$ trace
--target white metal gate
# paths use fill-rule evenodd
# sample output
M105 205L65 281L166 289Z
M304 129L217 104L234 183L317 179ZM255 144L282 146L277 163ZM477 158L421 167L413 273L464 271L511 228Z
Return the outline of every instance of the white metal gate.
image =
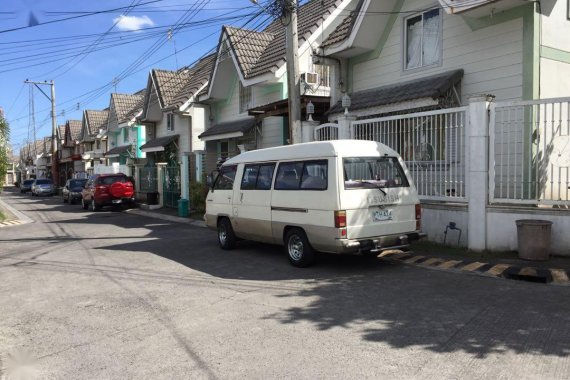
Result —
M489 199L491 203L545 204L570 206L570 98L556 98L543 100L500 102L490 105Z
M435 200L451 200L463 202L467 201L466 176L466 156L465 152L466 140L465 128L468 124L468 116L467 107L456 108L356 121L352 123L351 138L357 139L378 141L397 151L405 161L411 173L421 198Z

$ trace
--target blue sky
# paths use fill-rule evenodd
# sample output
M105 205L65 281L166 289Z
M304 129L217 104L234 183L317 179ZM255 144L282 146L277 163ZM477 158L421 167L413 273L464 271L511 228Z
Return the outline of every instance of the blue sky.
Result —
M60 125L67 119L81 119L83 109L102 109L108 106L110 93L115 91L114 78L122 78L116 85L116 92L131 93L145 88L150 67L173 70L190 64L217 45L222 25L242 26L258 9L248 0L100 0L95 1L43 0L25 0L13 1L2 0L0 10L0 105L4 110L11 127L11 143L16 154L28 137L33 138L32 132L27 133L31 124L29 113L30 86L23 83L26 79L37 81L54 80L56 91L56 111ZM51 135L50 102L38 90L34 88L36 138ZM169 28L175 25L185 15L185 25L173 34L172 39L151 52L146 52L156 41L166 41ZM85 16L86 12L95 12L127 7L132 4L138 5L125 15L125 9ZM268 17L264 15L247 24L252 27ZM135 63L139 63L125 74L124 70ZM48 95L50 86L41 86ZM63 21L56 21L70 17L78 18ZM190 24L204 20L201 25ZM36 26L28 27L37 22Z

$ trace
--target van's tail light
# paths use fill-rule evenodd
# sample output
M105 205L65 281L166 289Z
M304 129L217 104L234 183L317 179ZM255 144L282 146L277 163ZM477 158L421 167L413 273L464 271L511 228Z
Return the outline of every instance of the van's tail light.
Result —
M416 204L415 207L415 212L416 226L416 230L422 229L421 228L421 206L420 204Z
M337 228L341 228L346 227L346 211L340 210L342 211L338 211L338 210L334 212L335 227Z

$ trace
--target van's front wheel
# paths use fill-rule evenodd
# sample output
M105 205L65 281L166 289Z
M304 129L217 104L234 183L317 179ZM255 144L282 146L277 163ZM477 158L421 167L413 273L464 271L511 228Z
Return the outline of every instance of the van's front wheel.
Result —
M230 221L226 218L222 218L218 223L218 239L220 247L225 250L230 250L234 248L236 244L236 238L232 227Z
M309 242L303 230L295 228L288 231L285 237L285 245L290 263L294 266L299 267L306 267L312 265L314 262L314 251Z

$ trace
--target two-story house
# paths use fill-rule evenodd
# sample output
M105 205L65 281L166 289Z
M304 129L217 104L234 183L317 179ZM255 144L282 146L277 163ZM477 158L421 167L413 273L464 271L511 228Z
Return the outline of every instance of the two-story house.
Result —
M104 164L104 154L107 150L107 124L109 112L107 108L104 110L84 110L83 114L82 123L81 143L82 147L82 159L84 163L87 174L92 176L96 171L96 167Z
M79 143L81 139L82 125L82 121L78 120L67 120L65 125L60 125L57 130L58 136L57 135L59 145L58 152L58 169L59 177L58 184L64 184L67 179L76 178L82 178L86 176L84 165L81 155L81 147Z
M157 163L163 163L167 165L160 186L164 187L165 191L163 204L175 208L180 197L188 199L189 184L192 181L202 181L202 157L204 150L204 143L197 138L205 130L209 111L207 106L197 103L197 96L207 91L208 82L215 59L215 53L199 59L194 65L175 71L152 69L148 78L143 110L140 119L147 127L148 140L140 149L147 154L147 167L155 167Z
M431 239L442 242L449 221L464 232L459 243L473 249L512 249L516 244L515 219L536 218L531 210L519 207L567 207L570 201L570 150L568 106L570 91L570 24L567 2L554 0L536 2L507 0L398 0L376 1L360 1L354 13L345 14L342 23L321 45L316 62L327 64L346 82L347 101L336 103L328 112L329 123L317 128L316 139L337 138L371 139L385 143L400 153L410 170L421 197L426 221L424 225ZM566 252L568 219L542 210L540 217L553 220L553 251ZM506 209L510 203L518 208Z
M107 167L100 166L101 172L122 172L127 175L134 176L134 168L135 160L140 159L145 157L144 153L140 151L140 147L146 140L145 126L137 123L136 118L142 110L142 104L144 97L144 93L141 91L133 94L125 94L113 93L111 94L107 124L107 137L108 147L104 157L107 159Z
M37 174L37 178L51 178L51 168L52 146L52 138L47 136L42 140L41 150L38 151L36 164Z
M211 125L199 138L206 143L206 165L208 170L214 169L219 162L244 150L271 147L291 143L288 115L287 65L286 60L286 29L279 19L260 32L225 26L222 31L217 50L217 58L208 93L200 97L200 101L211 106ZM335 101L340 95L334 84L339 79L332 77L330 66L312 63L320 43L344 20L340 16L354 10L358 1L313 0L301 5L298 10L299 68L301 75L301 106L304 111L309 103L314 107L314 117L319 120L329 107L332 97Z

